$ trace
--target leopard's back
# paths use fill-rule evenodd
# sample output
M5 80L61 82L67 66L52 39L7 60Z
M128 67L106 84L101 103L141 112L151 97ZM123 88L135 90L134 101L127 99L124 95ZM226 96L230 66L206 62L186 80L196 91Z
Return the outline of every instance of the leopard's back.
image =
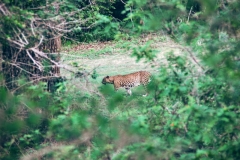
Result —
M126 88L130 88L135 87L141 85L147 85L150 79L151 73L146 71L139 71L137 72L132 73L125 75L120 75L114 76L114 84L115 88L119 88L121 87Z
M151 73L147 71L140 71L140 75L141 79L140 78L140 83L144 85L148 84L150 81Z

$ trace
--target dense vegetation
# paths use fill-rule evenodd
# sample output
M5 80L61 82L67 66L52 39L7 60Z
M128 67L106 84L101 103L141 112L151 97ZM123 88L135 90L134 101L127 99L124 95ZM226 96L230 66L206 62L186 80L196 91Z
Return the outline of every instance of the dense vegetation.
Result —
M159 69L148 87L149 95L145 97L134 96L126 96L120 92L114 92L110 86L99 87L99 91L87 94L81 90L77 91L66 87L64 82L58 85L58 90L54 93L45 92L46 85L43 81L36 85L24 85L29 83L22 80L18 82L22 86L22 90L17 94L10 93L5 86L4 76L1 77L0 97L0 159L114 159L230 159L235 160L240 159L240 98L240 65L239 60L240 46L240 2L236 0L183 0L179 1L173 0L129 0L125 1L115 0L107 2L103 0L90 1L72 0L57 0L41 1L37 0L21 1L3 0L0 4L1 8L0 21L0 42L4 44L8 43L15 47L23 46L22 49L29 49L41 40L42 34L46 39L48 35L62 35L63 44L83 42L129 39L135 38L141 34L161 31L168 34L175 41L185 47L182 49L192 58L193 64L189 59L169 53L167 66ZM137 46L132 54L140 59L145 57L150 63L156 54L148 44L143 47ZM22 46L15 43L20 36ZM31 22L37 23L32 32ZM64 29L59 27L64 20ZM91 77L96 78L96 70ZM25 44L26 39L31 43ZM45 20L54 25L49 25Z

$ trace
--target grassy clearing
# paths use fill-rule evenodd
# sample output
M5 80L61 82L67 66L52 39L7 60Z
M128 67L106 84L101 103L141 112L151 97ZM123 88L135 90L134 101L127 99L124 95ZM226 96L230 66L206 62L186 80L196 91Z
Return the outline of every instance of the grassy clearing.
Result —
M74 68L75 67L89 71L95 68L100 76L108 75L120 74L124 74L129 73L140 70L155 70L151 67L158 67L165 64L165 55L171 51L175 54L182 54L180 48L173 48L170 46L177 45L167 37L158 34L156 35L147 35L144 37L138 39L134 39L130 41L123 41L107 43L100 43L102 42L91 44L84 44L76 45L71 47L65 47L63 50L63 55L62 59L66 64L71 65L75 64ZM136 62L136 57L131 56L133 51L133 47L142 46L151 40L151 48L157 52L156 57L154 62L148 62L145 58L138 62Z
M98 88L102 86L101 82L103 77L121 74L126 74L134 72L141 70L145 70L149 71L153 74L157 74L160 67L166 66L168 62L166 57L169 53L173 53L175 55L187 56L186 52L183 51L182 47L173 42L171 39L166 36L159 34L149 34L137 39L125 41L112 42L102 43L81 44L65 47L63 51L62 61L66 64L74 67L75 71L83 71L92 72L95 68L97 75L96 79L91 78L89 75L87 79L76 78L68 72L62 70L62 75L70 79L69 83L69 87L73 87L77 90L81 90L82 92L93 93L97 92ZM150 61L144 58L137 62L137 57L132 55L134 48L139 48L143 46L150 41L150 49L154 50L155 54L156 54L154 60ZM143 93L141 87L133 88L133 93Z
M148 101L154 101L148 98L155 96L145 97L141 96L146 93L142 86L136 87L132 89L133 95L129 97L124 89L119 90L116 94L113 85L109 84L105 86L101 82L103 77L109 75L126 74L141 70L145 70L149 71L154 75L159 74L159 68L168 66L168 62L166 58L169 53L182 56L189 57L187 52L184 52L181 47L175 43L169 38L159 34L154 35L147 35L140 39L135 39L131 41L124 41L104 43L82 44L72 46L71 49L65 47L63 50L63 55L62 60L67 64L76 68L74 70L92 72L95 68L97 75L96 79L91 78L90 74L87 79L79 78L75 78L74 76L63 70L61 74L71 79L67 83L67 89L70 94L76 93L73 99L77 99L83 95L88 99L93 95L99 99L100 99L98 106L99 107L93 106L94 112L97 112L111 119L116 117L126 119L134 119L140 115L144 115L148 111L147 107L149 106ZM133 54L134 48L144 47L147 42L151 42L150 46L156 54L156 56L152 62L144 58L139 61L137 59ZM113 106L117 106L107 103L113 98L118 95L123 96L123 101L119 104L117 108L110 108ZM89 100L86 104L81 102L81 105L75 105L83 109L90 107ZM105 95L99 90L106 89L109 94ZM196 64L192 63L191 66L195 66L191 69L198 68ZM191 63L193 59L189 58L189 63ZM76 100L75 104L80 104Z

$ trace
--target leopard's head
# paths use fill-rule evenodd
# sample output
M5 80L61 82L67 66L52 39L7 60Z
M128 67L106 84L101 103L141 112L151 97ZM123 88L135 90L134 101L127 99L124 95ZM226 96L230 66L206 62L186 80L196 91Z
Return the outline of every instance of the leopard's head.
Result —
M113 78L109 76L107 76L103 78L102 83L102 84L106 85L107 83L111 83L112 85L113 81Z

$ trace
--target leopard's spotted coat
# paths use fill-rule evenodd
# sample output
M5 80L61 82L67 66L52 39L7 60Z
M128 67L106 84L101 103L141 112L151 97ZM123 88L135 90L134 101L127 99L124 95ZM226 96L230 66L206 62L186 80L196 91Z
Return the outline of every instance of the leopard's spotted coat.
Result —
M150 81L151 73L147 71L140 71L125 75L107 76L103 78L102 83L105 84L109 83L114 85L115 90L118 90L120 88L125 88L128 94L130 95L132 94L131 89L132 88L137 86L142 85L146 86L149 82Z

